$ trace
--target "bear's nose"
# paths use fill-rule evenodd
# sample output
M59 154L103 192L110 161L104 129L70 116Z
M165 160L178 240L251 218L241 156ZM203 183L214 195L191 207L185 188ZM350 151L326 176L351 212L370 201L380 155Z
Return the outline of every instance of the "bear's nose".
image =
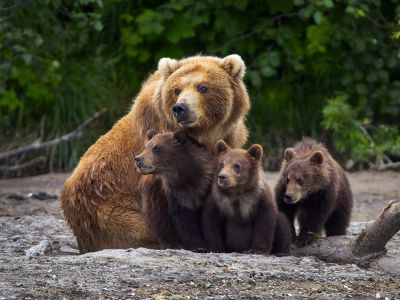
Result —
M221 181L226 181L227 180L227 176L224 174L219 174L218 176L218 180Z
M172 109L173 111L174 116L177 117L186 115L188 111L188 107L184 104L182 103L178 103L180 104L175 104Z
M142 158L139 156L135 156L134 159L135 162L138 163L142 161Z
M289 193L285 193L284 197L284 201L287 203L291 203L293 200L293 195L292 195Z

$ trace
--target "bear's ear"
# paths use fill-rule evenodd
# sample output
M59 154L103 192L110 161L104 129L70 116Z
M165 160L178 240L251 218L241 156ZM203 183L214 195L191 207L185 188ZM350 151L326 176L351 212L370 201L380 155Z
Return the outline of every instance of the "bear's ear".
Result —
M323 160L324 160L323 155L321 151L315 151L310 158L310 162L317 165L322 164Z
M222 140L218 140L214 146L214 151L215 155L219 156L221 154L226 152L231 148Z
M221 67L229 74L234 78L240 79L240 80L244 78L245 72L245 64L241 57L237 54L233 54L225 57L220 64Z
M174 133L174 138L181 143L183 143L187 141L188 140L188 136L187 133L186 133L182 130L178 131Z
M256 160L261 160L261 159L263 155L263 149L261 145L257 144L253 144L247 151L247 152L250 156Z
M153 129L150 130L148 130L146 134L147 135L147 139L150 140L158 133Z
M284 159L286 162L290 162L295 156L295 153L293 148L287 148L285 151L284 155Z
M161 58L159 61L158 65L158 69L160 72L163 78L165 79L167 78L180 67L179 61L169 58Z

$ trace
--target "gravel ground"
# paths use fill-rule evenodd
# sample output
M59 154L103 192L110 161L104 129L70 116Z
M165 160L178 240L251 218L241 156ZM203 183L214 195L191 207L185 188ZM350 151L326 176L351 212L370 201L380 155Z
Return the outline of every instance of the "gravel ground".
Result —
M29 193L45 192L51 195L57 195L67 174L54 174L21 179L0 180L0 299L141 299L145 298L166 299L195 298L220 299L224 298L293 299L309 298L318 299L400 299L400 277L375 270L362 269L354 265L327 264L312 257L299 258L236 254L203 254L180 250L158 250L142 249L108 250L76 256L76 243L59 210L59 200L35 200L27 197ZM391 172L378 173L364 172L349 175L355 196L355 206L349 234L358 234L368 221L374 218L390 199L400 199L400 174ZM31 247L39 244L43 239L49 242L44 256L28 257L24 254ZM388 245L389 255L400 256L400 234L398 233ZM267 173L272 186L277 177L277 173ZM23 200L15 200L15 196L22 196Z

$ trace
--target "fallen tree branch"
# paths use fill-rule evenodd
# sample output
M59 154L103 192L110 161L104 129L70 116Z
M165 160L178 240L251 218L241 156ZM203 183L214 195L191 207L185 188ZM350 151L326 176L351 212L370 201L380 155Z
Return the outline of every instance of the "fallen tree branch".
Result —
M373 165L373 167L371 169L379 171L392 170L400 170L400 161L398 162L391 162L377 166L378 165Z
M23 146L6 152L0 153L0 160L28 152L40 150L49 147L62 143L63 143L80 136L82 134L83 130L87 128L89 124L106 112L106 108L104 108L97 112L90 118L73 131L60 137L56 138L52 140L41 143L42 142L35 142L29 145Z
M363 267L367 267L372 266L390 273L400 274L400 257L387 256L385 247L387 243L400 229L400 202L396 203L392 200L374 221L369 225L355 238L348 236L338 236L322 238L303 248L292 247L292 255L297 256L314 256L326 262L335 263L353 263Z
M390 239L400 230L400 203L395 203L391 200L387 206L376 219L373 223L366 228L360 233L355 241L352 246L352 253L358 256L363 256L368 255L374 253L385 251L385 246Z
M29 161L19 165L7 166L4 165L0 166L0 172L6 172L19 171L38 164L46 161L46 157L42 156L38 157L37 157Z

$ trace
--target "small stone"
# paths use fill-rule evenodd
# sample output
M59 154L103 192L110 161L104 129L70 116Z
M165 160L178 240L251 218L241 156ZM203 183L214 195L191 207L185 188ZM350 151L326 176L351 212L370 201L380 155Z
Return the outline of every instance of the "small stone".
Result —
M376 299L380 299L381 298L380 293L376 293Z
M13 239L11 240L15 242L21 239L21 236L19 235L15 235L17 236L14 236L10 239Z
M32 247L27 250L25 250L26 256L31 257L35 257L47 255L51 255L52 251L52 249L49 241L47 240L41 240L38 245Z

